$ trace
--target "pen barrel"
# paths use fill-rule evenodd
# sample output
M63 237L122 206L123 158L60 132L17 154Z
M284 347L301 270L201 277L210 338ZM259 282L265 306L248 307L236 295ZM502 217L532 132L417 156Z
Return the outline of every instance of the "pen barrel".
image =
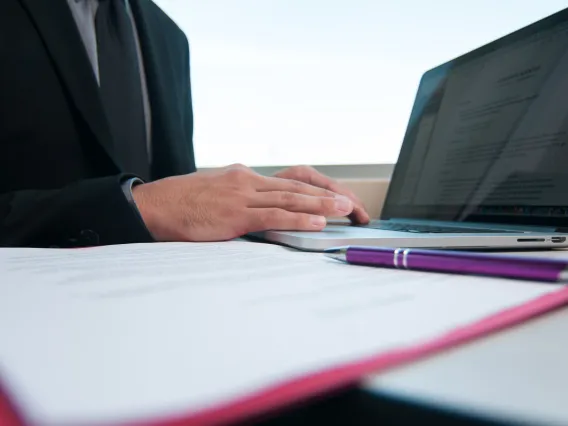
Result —
M559 280L561 272L565 269L565 265L561 263L555 264L545 261L540 261L531 259L527 259L471 258L450 257L446 258L417 254L410 253L407 260L408 269L425 270L471 274L524 279L549 281L553 282Z
M511 256L498 256L481 253L440 251L413 249L382 249L364 250L354 249L347 252L346 260L350 263L373 266L382 266L403 269L429 271L433 272L481 275L553 282L563 280L568 263L559 260L526 258Z

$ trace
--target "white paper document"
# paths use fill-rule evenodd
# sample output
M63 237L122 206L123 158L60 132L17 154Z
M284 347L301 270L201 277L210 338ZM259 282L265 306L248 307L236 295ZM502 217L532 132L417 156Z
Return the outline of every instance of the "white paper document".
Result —
M0 249L0 382L30 424L99 424L173 417L209 408L262 390L270 386L343 363L424 342L459 327L562 288L549 284L346 265L316 253L304 253L278 246L240 241L221 243L175 243L128 245L83 249Z

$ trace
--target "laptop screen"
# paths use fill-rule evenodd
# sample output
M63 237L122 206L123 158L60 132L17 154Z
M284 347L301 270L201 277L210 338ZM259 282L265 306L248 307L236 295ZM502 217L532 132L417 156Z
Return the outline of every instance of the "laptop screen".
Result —
M568 226L568 8L534 24L426 72L421 80L398 161L394 171L382 217L508 223L556 226Z

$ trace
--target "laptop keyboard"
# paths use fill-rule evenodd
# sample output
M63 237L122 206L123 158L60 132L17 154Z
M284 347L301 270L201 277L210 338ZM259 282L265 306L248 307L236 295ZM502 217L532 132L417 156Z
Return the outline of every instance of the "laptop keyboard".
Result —
M390 223L384 222L375 222L364 226L368 228L392 231L418 233L493 233L520 232L518 231L510 231L490 229L473 228L440 226L435 226L419 224Z

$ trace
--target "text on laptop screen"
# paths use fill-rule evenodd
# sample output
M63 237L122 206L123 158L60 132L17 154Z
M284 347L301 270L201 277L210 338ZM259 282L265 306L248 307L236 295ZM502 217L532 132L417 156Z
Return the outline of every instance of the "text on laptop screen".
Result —
M559 13L425 73L420 84L407 131L384 210L384 217L398 217L445 220L506 221L516 218L518 223L543 224L543 220L568 219L568 11Z

